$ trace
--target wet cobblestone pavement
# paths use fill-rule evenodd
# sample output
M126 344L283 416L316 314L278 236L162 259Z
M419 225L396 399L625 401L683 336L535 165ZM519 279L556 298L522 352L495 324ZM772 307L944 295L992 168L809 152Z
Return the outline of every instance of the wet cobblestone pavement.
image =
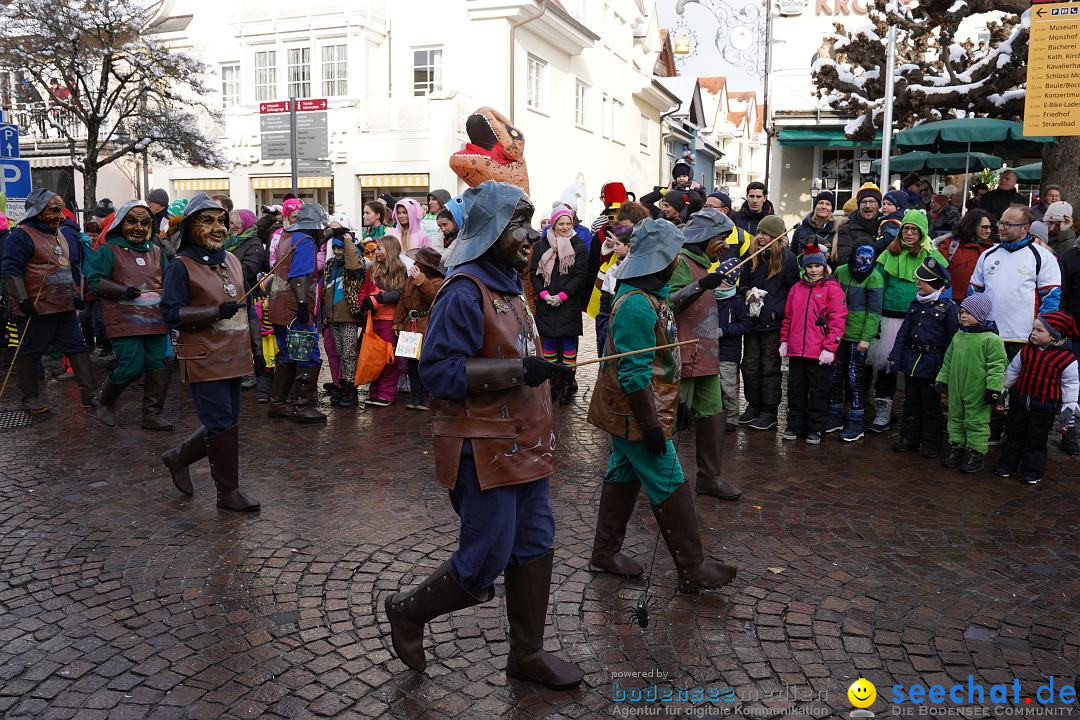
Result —
M593 374L582 372L577 404L558 409L562 464L551 485L558 529L548 643L587 671L586 685L571 694L547 691L505 678L506 633L502 597L429 625L427 674L410 672L390 654L382 603L387 594L414 584L450 555L456 540L456 518L433 474L427 415L402 408L334 410L325 429L269 420L246 392L241 453L242 485L263 501L260 515L218 512L206 462L195 465L196 497L188 500L175 492L156 456L196 425L186 388L174 383L165 415L178 422L174 435L139 430L135 386L119 401L121 424L111 432L77 410L72 383L47 384L53 416L28 428L0 431L0 716L38 718L387 717L410 718L604 718L630 706L612 699L626 687L733 688L738 701L696 704L698 713L733 711L767 717L848 715L847 686L861 674L877 685L879 717L894 683L1022 683L1021 702L1050 676L1074 685L1080 664L1079 461L1052 450L1048 479L1034 489L1012 480L944 471L936 461L893 453L888 434L846 446L833 434L819 447L779 442L775 434L741 430L726 439L729 476L745 491L740 501L697 500L707 550L740 566L738 579L720 592L698 596L675 593L675 568L661 543L652 579L652 622L645 632L629 624L627 609L640 597L645 582L593 575L587 566L608 441L583 421ZM643 493L627 534L627 550L647 562L656 542L655 524ZM688 433L679 447L685 466L693 468L693 438ZM685 715L691 703L669 703Z

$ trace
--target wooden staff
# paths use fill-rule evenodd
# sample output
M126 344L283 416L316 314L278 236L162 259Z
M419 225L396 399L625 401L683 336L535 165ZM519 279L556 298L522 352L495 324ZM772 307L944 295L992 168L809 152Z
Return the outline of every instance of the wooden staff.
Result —
M699 343L701 339L693 339L631 351L606 356L593 359L570 365L567 367L576 368L617 359L629 356L687 345Z
M28 315L12 357L12 361L5 375L2 385L0 385L0 398L2 398L18 356L19 352L27 334L32 316ZM33 304L35 308L45 284L43 279L35 297Z
M294 244L275 264L270 270L268 274L264 276L264 280L273 276L275 271L288 259L296 248ZM248 296L258 287L260 286L262 281L256 283L244 293L235 301L238 305L243 303Z
M774 238L757 250L734 266L730 272L731 272L740 267L762 252L794 230L798 226L793 226L782 234Z

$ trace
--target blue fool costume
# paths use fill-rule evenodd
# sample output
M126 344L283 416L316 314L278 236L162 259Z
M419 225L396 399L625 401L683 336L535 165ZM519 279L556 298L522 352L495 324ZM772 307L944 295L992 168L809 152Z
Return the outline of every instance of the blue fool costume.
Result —
M125 204L117 211L103 246L92 257L87 279L91 290L100 298L106 331L118 360L117 366L106 379L99 395L98 417L107 425L116 425L112 408L125 388L140 376L144 377L142 416L142 428L169 432L175 427L161 418L172 372L166 365L169 331L161 315L160 304L166 265L165 255L151 240L152 213L148 205L139 199Z
M180 331L175 347L182 381L189 384L201 427L176 447L160 456L171 474L174 485L185 495L194 494L188 466L207 456L217 491L217 508L245 512L260 510L258 501L239 490L239 428L242 378L255 370L259 375L265 370L257 321L249 300L246 308L237 302L245 286L243 268L235 256L224 250L227 216L223 208L203 192L198 194L186 206L181 223L179 253L167 269L160 312L167 325Z
M394 651L407 666L420 672L426 668L423 641L424 624L440 615L486 602L494 596L494 580L504 575L506 611L510 630L506 675L562 690L578 686L584 675L577 667L542 649L553 559L554 521L548 494L548 481L555 468L555 439L548 381L567 372L565 367L542 360L534 321L523 299L520 272L527 267L528 243L537 236L529 225L534 207L519 187L490 180L464 193L465 224L444 261L451 268L434 303L418 371L432 397L436 478L449 489L450 500L461 521L458 550L415 589L390 596L385 601Z
M705 559L692 498L672 441L680 391L681 360L678 348L641 353L601 363L587 421L610 434L612 446L607 475L602 488L596 533L590 564L594 570L632 577L643 574L643 565L621 553L627 524L643 484L662 535L675 562L681 591L692 592L724 586L735 577L736 568ZM674 262L685 241L681 232L668 221L645 219L636 226L630 239L631 251L618 270L618 284L610 318L605 356L648 349L675 342L677 334L674 314L667 304L668 283L675 268Z
M0 271L7 293L15 302L13 314L21 344L14 366L23 410L33 414L48 412L49 408L39 397L37 368L40 358L51 346L67 356L79 388L82 407L97 409L99 405L87 346L78 319L78 311L85 307L80 290L81 284L82 244L73 228L61 226L63 202L59 195L40 187L31 191L25 203L25 213L5 240L2 266Z

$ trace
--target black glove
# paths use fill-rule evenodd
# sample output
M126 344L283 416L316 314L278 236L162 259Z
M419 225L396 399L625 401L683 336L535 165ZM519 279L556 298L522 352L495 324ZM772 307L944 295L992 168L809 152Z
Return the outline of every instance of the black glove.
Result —
M133 300L141 295L143 293L140 289L133 286L128 286L125 291L123 299L129 301Z
M296 314L296 319L299 324L306 326L310 324L310 311L307 302L297 303Z
M942 382L935 382L933 385L933 390L939 394L943 393L947 389L947 385Z
M254 373L257 377L263 377L266 373L267 369L264 356L261 352L253 355Z
M667 446L663 428L658 426L643 429L643 439L646 449L651 453L657 455L662 455L666 454Z
M378 302L380 304L384 302L384 293L380 292L373 296L374 301Z
M549 362L537 356L527 356L522 359L524 370L524 379L527 385L534 387L541 385L544 381L558 377L570 377L573 373L572 369L560 364Z
M36 310L34 307L34 302L29 298L24 298L18 301L18 307L25 316L30 317L38 316Z
M221 303L218 308L218 319L229 319L236 315L240 308L239 304L228 300L227 302Z
M337 237L342 237L351 233L351 229L344 227L338 227L332 229L332 236Z
M719 273L709 273L698 281L699 287L705 290L712 290L718 287L721 283L723 278Z
M999 391L987 389L984 393L984 401L990 405L997 405L1001 401L1002 393Z
M79 296L75 295L73 298L73 303L76 310L80 311L85 309L86 305L85 301Z
M364 313L373 312L374 310L374 304L370 296L365 296L361 303L361 309Z

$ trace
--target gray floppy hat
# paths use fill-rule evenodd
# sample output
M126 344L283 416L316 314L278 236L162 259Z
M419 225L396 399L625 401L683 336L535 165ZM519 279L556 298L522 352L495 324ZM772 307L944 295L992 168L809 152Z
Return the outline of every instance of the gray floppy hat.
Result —
M630 238L630 252L618 267L618 279L623 280L646 276L660 271L669 266L679 252L684 242L683 234L675 225L667 221L648 218L641 221L635 227Z
M152 216L153 214L148 204L141 200L136 199L129 201L120 207L116 212L113 220L106 235L106 239L113 236L114 233L119 233L122 222L128 213L136 207L141 207L147 210Z
M476 187L466 190L462 196L464 223L444 260L446 267L454 267L477 259L496 243L509 221L519 200L526 197L522 188L507 183L488 180Z
M199 213L204 211L211 210L226 211L221 205L204 192L200 192L192 198L185 206L181 216L180 237L179 248L182 249L187 246L189 238L187 227L192 218Z
M289 233L300 230L325 230L328 224L326 214L321 205L313 203L306 203L299 208L295 222L283 229Z
M718 236L727 237L734 227L734 223L726 214L715 208L705 208L689 216L688 220L681 228L685 244L693 244L704 243Z
M25 201L23 216L19 219L17 225L36 217L43 211L50 200L58 194L44 188L35 188L30 191Z

